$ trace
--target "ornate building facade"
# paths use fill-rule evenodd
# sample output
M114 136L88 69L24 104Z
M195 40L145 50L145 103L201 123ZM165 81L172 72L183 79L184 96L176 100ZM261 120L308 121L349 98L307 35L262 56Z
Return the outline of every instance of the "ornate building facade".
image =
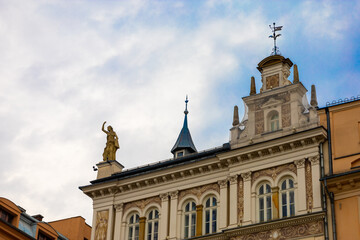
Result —
M201 239L227 239L231 240L262 239L325 239L327 228L324 220L326 215L323 211L320 180L324 164L322 145L327 137L327 132L319 123L315 91L314 86L310 105L306 97L306 89L299 79L296 64L293 71L293 82L288 79L293 64L291 60L279 55L273 55L262 60L257 67L261 75L261 91L256 93L255 78L251 79L250 95L243 98L246 110L243 119L239 119L238 106L234 107L233 125L230 130L230 141L215 149L197 152L189 131L187 121L188 112L186 107L184 125L172 151L174 155L172 159L129 170L122 170L123 166L114 159L103 161L98 164L98 178L80 189L93 200L93 217L92 240L166 240L173 240L194 238Z

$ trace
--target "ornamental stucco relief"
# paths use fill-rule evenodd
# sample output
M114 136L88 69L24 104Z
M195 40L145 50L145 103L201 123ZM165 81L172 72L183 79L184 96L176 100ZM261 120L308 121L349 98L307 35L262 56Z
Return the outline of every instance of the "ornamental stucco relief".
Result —
M309 211L312 209L313 205L313 197L312 180L312 174L311 165L309 161L305 161L305 172L306 186L305 184L306 189L306 193L307 209Z
M252 240L256 239L273 240L279 240L304 238L312 236L317 236L323 234L324 230L322 220L314 222L306 223L298 225L285 227L277 229L273 229L265 231L257 232L234 237L231 237L230 240Z
M216 183L212 184L210 184L202 186L189 189L180 191L179 196L179 201L185 197L186 195L190 194L195 195L198 199L206 192L210 190L213 190L217 192L218 193L220 192L220 188L218 184Z
M105 211L101 211L97 212L96 222L95 231L95 240L105 240L106 238L108 225L109 211L107 210L103 210Z
M283 128L291 126L291 116L290 103L289 103L282 105L281 108L282 126Z
M260 134L264 132L264 111L262 110L258 111L256 111L255 114L255 134Z
M124 204L124 212L125 212L129 209L133 207L137 207L142 210L148 205L152 203L156 203L160 205L161 207L161 198L159 197L152 197L150 198L144 199L132 202L131 202Z
M243 218L244 210L244 196L243 183L243 179L241 178L239 178L238 185L238 200L237 204L238 208L238 220L241 222Z
M297 174L296 166L292 163L290 164L288 164L275 167L258 171L253 173L251 181L252 181L252 184L259 178L263 176L267 176L273 178L271 179L275 180L277 176L281 173L285 171L290 171L296 174Z

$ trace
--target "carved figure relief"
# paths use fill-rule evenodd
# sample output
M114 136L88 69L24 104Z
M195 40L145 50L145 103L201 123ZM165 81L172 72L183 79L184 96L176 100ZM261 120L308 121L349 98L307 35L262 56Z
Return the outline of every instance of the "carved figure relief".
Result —
M111 126L108 126L107 129L108 130L107 132L104 128L106 121L105 121L102 126L102 130L107 136L107 140L106 145L104 149L103 155L103 159L104 161L111 160L116 160L116 152L119 147L118 137L116 133Z
M288 104L283 104L281 107L282 124L282 128L291 126L291 114L290 103L286 103Z
M137 207L141 209L142 210L148 205L152 203L156 203L160 205L161 207L161 198L157 196L155 197L153 197L136 201L132 202L126 203L124 207L124 212L125 212L129 209L133 207Z
M103 210L105 211L101 211L97 212L96 222L95 231L95 240L104 240L106 239L108 223L109 211L107 210Z
M185 190L180 191L179 196L179 201L186 196L186 195L191 194L195 195L199 200L202 195L202 194L208 191L209 190L213 190L219 193L220 192L220 188L218 184L216 183L212 184L210 184L199 187L197 187Z
M310 211L312 210L313 203L313 199L312 182L312 174L311 165L309 161L306 161L305 164L305 170L306 188L306 194L307 206L307 210Z
M243 179L241 178L239 178L238 185L238 216L239 221L242 222L244 211L244 196L243 183Z
M259 178L263 176L267 176L273 178L271 179L275 180L277 176L281 173L285 171L290 171L296 174L297 174L296 166L292 163L290 164L288 164L275 167L268 169L261 170L253 173L252 179L252 184Z
M320 221L306 223L298 225L285 227L278 229L273 229L265 231L257 232L234 237L231 237L230 240L251 240L258 239L273 240L298 239L303 238L307 236L312 236L316 235L323 234L324 230L323 223L320 219Z
M259 111L255 112L255 134L260 134L264 132L264 113L262 109L261 111Z
M278 87L279 85L279 74L274 74L276 75L272 75L266 78L266 89L271 89L275 87Z

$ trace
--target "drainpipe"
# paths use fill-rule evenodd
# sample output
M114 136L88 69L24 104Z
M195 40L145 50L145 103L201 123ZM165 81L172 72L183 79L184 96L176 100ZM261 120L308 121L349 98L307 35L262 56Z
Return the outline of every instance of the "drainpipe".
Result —
M333 192L330 192L330 197L331 207L332 219L333 235L333 239L336 240L337 240L336 222L335 215L335 211L334 196Z
M325 189L323 184L322 183L321 193L322 197L323 207L324 211L325 211L324 224L325 240L329 240L328 220L328 218L327 205ZM323 143L320 143L319 147L320 159L321 177L322 180L325 175L324 167L323 148Z
M329 175L331 175L333 174L333 170L332 155L331 137L330 120L330 116L328 107L325 108L325 109L327 121L327 130L328 146L329 163Z

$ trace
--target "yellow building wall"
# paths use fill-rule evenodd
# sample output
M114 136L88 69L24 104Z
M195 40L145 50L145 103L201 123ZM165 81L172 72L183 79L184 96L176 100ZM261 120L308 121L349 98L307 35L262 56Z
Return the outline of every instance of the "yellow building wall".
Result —
M65 236L69 239L74 240L82 240L86 239L90 240L91 236L91 228L90 226L86 224L85 219L80 216L61 220L48 223L53 227L59 232Z
M349 103L343 104L337 106L329 107L330 120L331 136L332 151L333 165L333 170L334 174L350 170L352 162L360 158L360 101L357 101ZM320 124L326 128L327 128L327 121L326 114L324 109L319 111ZM352 155L354 156L347 156Z
M337 234L338 240L345 240L360 239L360 237L359 206L360 196L355 196L335 201L335 208L336 224Z

